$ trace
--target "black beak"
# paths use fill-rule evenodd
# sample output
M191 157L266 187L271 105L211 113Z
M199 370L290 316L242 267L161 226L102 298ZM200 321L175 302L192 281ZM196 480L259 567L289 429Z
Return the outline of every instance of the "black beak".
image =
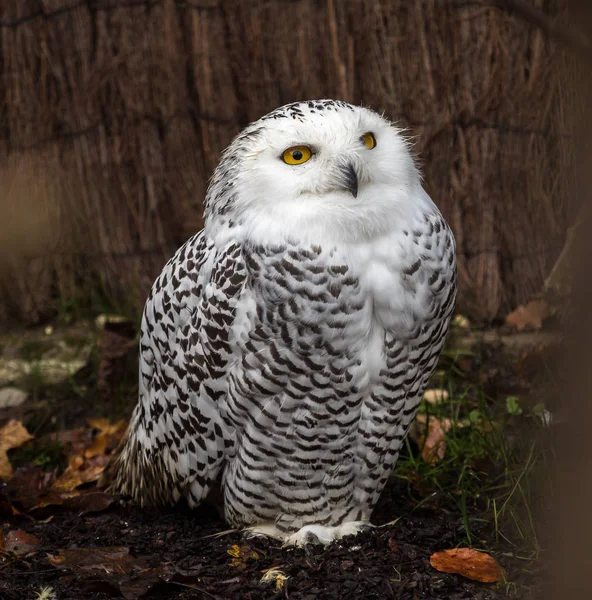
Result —
M358 177L356 171L354 167L351 163L347 163L339 167L339 171L343 178L344 188L352 194L354 198L357 198L358 192Z

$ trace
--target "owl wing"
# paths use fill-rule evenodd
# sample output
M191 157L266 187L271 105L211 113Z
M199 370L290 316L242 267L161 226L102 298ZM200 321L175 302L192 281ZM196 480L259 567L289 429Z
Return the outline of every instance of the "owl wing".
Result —
M221 415L221 405L225 400L227 367L232 359L229 341L235 314L246 280L246 272L240 245L232 242L218 249L203 231L187 241L167 264L154 284L144 310L140 348L139 399L117 461L114 487L120 492L129 495L142 504L155 505L175 502L184 495L191 506L197 505L208 493L216 481L224 462L225 448L232 445Z

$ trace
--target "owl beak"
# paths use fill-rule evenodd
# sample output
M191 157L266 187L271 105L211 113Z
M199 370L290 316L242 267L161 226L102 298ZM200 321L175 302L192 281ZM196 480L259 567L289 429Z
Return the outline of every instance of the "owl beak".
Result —
M353 165L349 162L339 166L339 172L341 181L343 184L343 189L347 190L352 194L354 198L357 198L358 192L358 176L356 171Z

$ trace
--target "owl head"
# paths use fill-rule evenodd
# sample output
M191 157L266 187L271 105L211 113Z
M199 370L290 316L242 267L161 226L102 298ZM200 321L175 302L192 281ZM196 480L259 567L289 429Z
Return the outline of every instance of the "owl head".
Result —
M355 240L376 236L407 220L409 211L424 209L427 197L421 188L420 178L407 141L400 130L374 111L335 100L315 100L289 104L273 111L247 127L235 138L224 153L211 181L206 198L205 218L206 228L212 236L229 226L238 228L244 237L258 242L271 243L281 238Z

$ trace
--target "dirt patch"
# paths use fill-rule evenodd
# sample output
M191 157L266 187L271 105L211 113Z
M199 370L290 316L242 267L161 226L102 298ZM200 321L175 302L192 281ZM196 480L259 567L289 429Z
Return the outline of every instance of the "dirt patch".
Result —
M77 511L61 510L52 513L47 521L12 515L4 519L4 531L21 530L40 539L33 552L23 555L4 553L0 581L0 597L12 600L31 598L42 588L50 586L57 600L124 598L283 598L306 599L329 598L472 599L490 600L507 597L513 586L475 583L458 576L438 572L430 566L429 559L433 552L454 547L463 542L465 535L461 515L438 508L414 508L408 498L404 483L393 478L385 490L372 520L378 525L398 519L395 523L373 529L325 548L309 546L296 549L282 549L278 542L261 537L246 539L239 531L215 537L228 528L208 506L192 512L183 508L155 511L117 503L103 512L80 516ZM499 555L499 561L514 585L530 586L535 574L523 571L524 562ZM98 550L94 563L81 549L79 564L66 561L60 565L60 551L89 548L116 550L120 554L110 564ZM268 584L260 581L270 568L281 572L279 580L272 575ZM4 486L4 500L10 495L10 486Z
M537 598L542 586L544 561L531 562L534 554L503 540L500 509L514 501L513 489L538 473L518 462L515 477L504 473L501 449L482 443L493 422L503 435L503 452L514 452L515 441L532 440L545 433L530 407L542 399L531 387L546 360L540 340L512 352L505 343L493 345L484 333L465 353L451 348L444 354L436 381L450 392L446 401L428 405L419 417L445 419L453 415L457 427L447 433L447 454L433 465L421 459L421 448L411 440L371 519L378 527L326 547L283 549L279 542L263 538L246 539L239 531L217 535L229 529L214 510L204 507L194 512L182 507L158 511L142 509L95 492L90 480L114 446L107 439L94 456L99 436L106 434L97 423L127 416L136 401L137 366L101 346L98 358L116 358L101 371L93 362L65 381L28 390L32 398L21 406L0 410L0 424L10 418L21 419L35 439L9 455L16 477L0 487L0 600L29 600L48 587L44 600L239 598L287 598L302 599L333 598L468 599L491 600L510 597ZM432 553L463 546L488 550L506 572L506 581L495 584L476 583L457 575L439 572L429 564ZM69 469L80 478L76 486L52 487ZM506 521L527 521L523 506L510 514L506 509ZM499 530L494 528L490 497L498 499ZM104 373L105 389L99 387L97 371ZM537 521L546 529L536 501ZM514 409L508 414L508 395L512 395ZM20 548L14 540L27 540L27 548ZM36 469L35 476L21 476L28 469ZM548 396L556 395L547 384ZM539 491L536 497L549 498Z

